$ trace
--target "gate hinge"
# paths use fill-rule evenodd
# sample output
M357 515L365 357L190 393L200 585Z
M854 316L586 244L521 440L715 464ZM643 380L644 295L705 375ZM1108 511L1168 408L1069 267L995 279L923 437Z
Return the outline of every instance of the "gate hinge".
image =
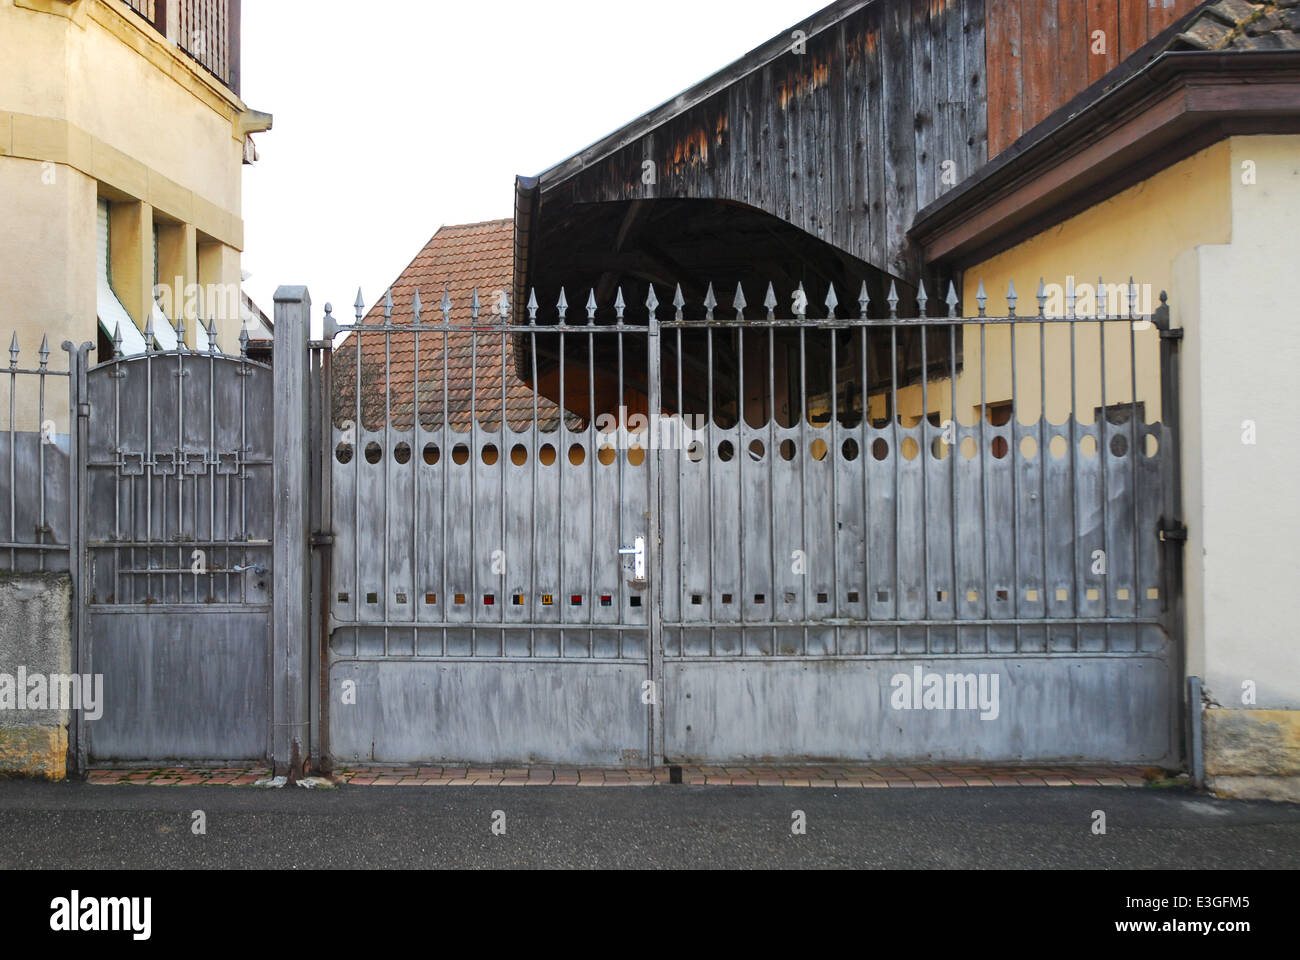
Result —
M1181 328L1164 329L1160 329L1159 334L1161 340L1171 340L1180 341L1184 339L1184 330Z
M335 539L333 535L319 532L314 532L311 536L311 546L315 547L334 546Z
M1160 542L1186 542L1188 538L1188 529L1186 525L1177 521L1170 523L1162 522L1158 531Z

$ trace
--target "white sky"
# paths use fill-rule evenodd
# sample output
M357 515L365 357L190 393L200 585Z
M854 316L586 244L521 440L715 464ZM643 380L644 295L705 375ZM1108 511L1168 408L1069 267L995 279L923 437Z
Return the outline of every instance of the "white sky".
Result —
M279 284L307 284L317 318L328 300L345 320L360 285L370 306L442 225L511 217L515 175L536 175L698 82L825 6L830 0L320 0L255 0L243 6L243 97L251 108L274 114L274 130L255 136L261 161L244 169L245 289L269 316Z

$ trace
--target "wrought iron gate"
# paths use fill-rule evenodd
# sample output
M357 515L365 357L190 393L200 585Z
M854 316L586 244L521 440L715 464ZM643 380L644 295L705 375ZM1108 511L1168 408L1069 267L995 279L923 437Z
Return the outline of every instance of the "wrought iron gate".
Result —
M246 357L202 354L182 350L114 358L87 371L81 393L87 423L82 483L85 565L81 582L87 621L81 634L87 647L85 669L104 676L104 716L85 725L91 761L246 760L270 755L270 644L272 520L272 369Z
M327 663L328 753L337 761L551 762L642 765L650 761L653 706L648 559L650 528L650 457L601 444L596 373L611 369L619 397L647 390L647 329L627 326L513 328L481 321L477 295L460 322L452 322L453 304L444 296L441 323L423 324L417 299L410 322L393 323L391 296L383 324L358 324L327 367L326 391L336 399L331 427L333 540ZM558 404L520 387L513 374L516 352L529 358L535 384L541 356L557 362Z
M525 325L508 325L504 295L493 323L481 320L477 294L459 323L444 295L441 322L422 323L417 294L410 322L394 322L391 295L381 324L358 324L324 370L331 415L326 527L334 532L326 665L327 753L334 761L612 764L796 760L944 760L1178 762L1180 683L1176 389L1166 311L1137 317L1129 287L1084 317L1071 298L1061 316L1017 317L1013 289L1005 317L974 317L927 317L923 289L915 318L900 319L892 290L887 317L871 318L866 288L851 312L828 289L822 319L811 319L802 286L782 320L771 288L759 313L734 289L689 305L678 289L670 319L653 286L603 305L592 295L578 324L561 290L554 323L539 323L535 297Z

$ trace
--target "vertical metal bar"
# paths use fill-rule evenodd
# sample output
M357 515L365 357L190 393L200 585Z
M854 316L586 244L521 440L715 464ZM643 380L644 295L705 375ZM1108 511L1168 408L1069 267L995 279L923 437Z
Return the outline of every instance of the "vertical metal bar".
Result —
M185 497L184 492L185 469L187 457L184 440L184 378L185 374L183 353L178 349L175 355L176 362L177 406L177 445L175 466L177 479L176 501L177 509L177 524L176 535L179 539L185 535L183 514ZM177 602L183 602L184 572L185 567L184 558L184 546L178 546ZM166 537L166 504L164 501L164 525L163 536Z
M383 616L384 656L389 657L390 627L389 605L392 599L390 580L390 544L392 533L390 525L390 467L392 443L391 434L392 420L391 405L391 320L386 313L384 337L384 374L385 380L383 442L380 455L383 465L383 559L384 563L382 575L383 591L383 601L380 607ZM391 290L386 304L391 308Z
M43 433L45 422L46 363L42 358L39 376L38 427L38 476L39 490L38 543L46 544L46 468L45 445ZM44 572L46 568L46 551L40 549L37 553L39 571Z
M1132 591L1134 617L1140 616L1142 608L1143 585L1138 536L1139 510L1139 476L1138 472L1139 444L1138 423L1139 409L1136 370L1136 336L1133 322L1131 318L1127 319L1130 353L1130 385L1131 395L1129 455L1130 463L1132 517L1131 521L1133 578Z
M353 559L354 571L353 622L360 624L361 607L365 593L361 581L360 552L360 483L361 477L360 464L363 454L362 385L363 321L360 316L354 329L355 363L354 391L355 395L354 447L351 462L354 499L353 510ZM359 647L361 631L357 628L354 632L354 641Z
M980 323L980 449L979 454L981 494L981 536L983 544L983 583L981 593L985 621L990 619L992 614L989 596L991 588L989 542L988 480L987 476L990 459L986 435L987 417L987 393L986 326ZM990 626L984 626L984 653L989 653Z
M714 366L712 326L706 329L707 389L708 429L709 443L706 461L707 469L709 528L707 534L709 570L708 585L708 606L710 657L716 657L715 616L713 592L716 580L714 539L717 519L714 515L715 506L718 501L714 494L713 482L714 474L712 467L714 457L718 452L713 439L715 416ZM685 591L692 594L694 589L693 584Z
M538 464L540 423L539 412L539 394L536 326L535 319L530 309L530 346L532 397L532 408L531 449L532 485L530 509L530 530L529 591L528 602L530 606L529 620L541 619L535 613L538 603L536 571L538 561L537 546L538 479L539 475ZM529 658L536 657L536 629L529 629Z
M447 516L447 486L446 479L449 473L453 451L449 445L451 441L449 409L449 364L448 357L450 330L450 309L446 306L448 302L444 291L442 362L442 420L441 453L439 459L443 481L439 498L441 513L440 537L441 545L440 587L441 619L443 623L441 656L446 658L448 650L448 628L444 625L450 622L451 599L448 593L447 559L448 555Z
M951 581L948 594L954 620L961 620L959 601L960 591L958 564L959 541L958 534L958 476L957 465L961 443L958 437L959 422L957 404L957 339L958 323L949 324L950 356L950 416L952 442L949 446L950 505ZM956 627L954 637L954 654L961 654L960 629ZM964 325L961 329L964 345L965 331Z
M214 554L218 540L215 524L216 475L220 461L220 455L217 449L215 430L215 384L216 374L215 357L209 350L209 457L212 462L208 468L209 486L209 527L210 549ZM209 594L215 596L215 576L213 570L214 557L209 557L206 565L208 580L207 589ZM229 531L225 531L223 536L228 540Z
M1012 391L1012 407L1009 424L1008 457L1012 476L1011 543L1013 564L1012 605L1013 617L1018 621L1022 586L1021 582L1019 534L1018 463L1020 452L1016 439L1019 422L1019 405L1016 340L1018 333L1017 325L1013 317L1008 326ZM1014 649L1019 654L1021 645L1021 629L1018 624L1014 629Z
M507 472L509 468L508 430L507 419L509 368L507 350L508 345L507 336L508 318L501 317L502 328L501 341L501 406L499 430L500 444L498 463L500 474L500 506L502 567L501 582L498 588L497 605L499 609L499 620L502 626L501 638L501 653L503 657L507 656L506 630L507 610L512 598L507 595L509 590L510 553L508 549L507 524Z
M1102 579L1103 605L1104 615L1108 620L1111 614L1112 602L1111 576L1112 562L1109 520L1110 512L1108 483L1107 446L1106 442L1109 424L1107 396L1105 322L1097 321L1099 337L1099 371L1101 395L1101 416L1097 428L1096 456L1100 477L1103 522L1102 526L1104 561L1104 573ZM1106 653L1111 651L1111 625L1107 622L1104 627Z
M615 438L615 458L617 466L618 500L618 546L621 548L630 541L625 539L624 518L624 465L625 456L620 444L625 426L626 410L624 378L624 335L621 331L616 334L617 344L618 407ZM627 616L626 612L629 608L626 578L619 574L619 623L625 623ZM626 656L624 645L625 630L619 633L619 654L620 660ZM618 319L618 326L624 325L621 315ZM680 345L680 330L678 336Z
M686 556L683 532L684 523L683 514L683 466L680 455L676 458L677 466L677 484L676 488L677 510L677 522L673 534L678 546L678 573L676 589L677 595L676 601L677 617L680 622L685 620L681 607L686 583ZM679 416L684 416L684 398L682 350L682 331L680 327L676 329L676 372L677 408ZM683 629L677 628L677 655L683 655L682 643ZM703 455L707 458L709 451L705 450Z
M841 455L839 444L838 403L838 360L837 329L832 326L828 331L830 343L830 418L831 440L828 455L831 467L832 496L830 505L832 536L831 542L832 554L832 581L829 587L832 615L838 619L840 612L840 588L838 543L839 539L839 522L838 479ZM841 631L838 626L833 628L834 652L837 657L840 653ZM833 311L829 314L831 322L835 319Z
M863 445L860 455L863 479L863 541L864 569L863 589L865 619L869 623L872 617L871 544L870 466L874 456L872 448L871 433L874 428L870 415L870 387L869 380L870 370L869 327L864 324L859 328L861 336ZM870 653L869 645L870 631L868 630L868 640L863 652ZM863 310L863 321L867 319Z
M15 352L9 373L9 511L10 532L9 539L11 544L17 543L16 524L16 423L15 419L16 397L17 357ZM10 553L10 570L17 571L17 550L11 546Z
M468 599L471 617L471 638L470 651L472 657L478 655L477 640L477 625L480 619L480 606L482 602L477 581L478 563L477 527L478 519L477 475L478 433L477 398L477 329L472 329L469 333L471 352L470 374L471 383L469 438L469 457L467 464L470 471L471 493L469 508L470 520L470 570L471 586Z
M146 541L145 603L152 602L152 578L148 570L153 568L153 546L152 503L153 485L152 468L154 461L152 442L152 413L153 409L152 396L152 358L153 344L147 341L145 354L146 376L146 403L145 414L146 436L146 457L144 479L146 490Z
M598 595L596 575L596 501L598 456L595 425L596 418L594 380L595 375L594 356L595 345L593 332L588 331L587 338L588 417L586 426L590 485L589 505L591 538L589 552L588 622L594 627ZM595 630L588 630L588 657L595 659ZM594 323L594 315L589 315L588 322L589 329ZM652 418L650 430L652 434L655 422Z
M901 415L898 398L897 321L890 323L891 349L891 409L892 453L894 464L894 522L893 565L894 577L893 612L895 621L901 618L901 581L900 558L902 534L901 527L901 500L899 495L901 486L901 447L898 439ZM901 630L895 625L895 653L901 653Z
M806 561L810 546L807 541L807 492L806 465L810 452L807 441L807 430L809 418L807 392L806 329L799 325L799 352L800 408L799 412L800 440L799 462L800 466L800 549L805 561L803 565L801 655L808 656L808 614L809 602L807 566Z
M562 308L559 315L559 391L559 422L557 430L557 449L556 465L559 472L559 492L557 508L558 516L558 577L560 589L560 611L559 654L561 661L565 656L567 609L572 600L565 582L564 557L565 528L564 523L564 465L567 459L567 429L565 413L566 361L566 340L564 329L567 322Z
M928 514L928 477L932 453L928 439L930 431L928 396L928 326L922 324L920 328L921 350L921 390L922 396L920 425L921 437L919 453L922 463L922 485L921 520L922 531L924 615L927 620L933 619L929 562L930 554ZM928 624L925 628L926 655L932 654L932 629Z
M744 626L748 619L747 615L746 553L745 549L746 535L744 504L744 482L745 462L749 455L745 442L746 427L744 377L744 328L738 328L736 332L737 352L737 449L736 454L738 467L737 516L737 531L741 627L741 648L743 653L746 632ZM719 585L713 581L710 585L711 600Z
M774 657L778 652L778 637L776 623L778 619L778 573L776 539L775 485L777 457L779 452L776 440L775 383L775 329L769 325L768 332L768 400L766 411L768 430L768 512L770 528L771 596L772 609L769 618L772 623L770 652ZM747 648L742 647L742 654L747 654Z
M114 427L112 448L115 454L114 477L114 521L115 543L120 543L123 538L121 510L121 495L123 456L121 448L121 378L120 362L114 356L114 364L111 375L114 391ZM112 603L121 603L120 581L121 577L121 549L115 545L113 549L113 588ZM134 521L134 477L130 486L132 520ZM134 524L130 540L135 541ZM128 582L132 584L132 595L134 592L134 582L128 577ZM132 562L134 559L134 546L131 550Z
M650 582L649 642L650 676L656 695L650 714L650 753L646 765L652 768L666 759L664 725L666 696L662 628L661 518L660 458L662 450L647 451L648 484L647 533L648 557L647 576ZM655 420L662 414L661 377L661 348L659 319L652 308L647 323L647 375L649 412Z
M418 623L422 599L426 589L421 572L419 547L421 538L420 495L420 472L419 467L423 454L419 442L423 429L420 400L420 380L419 317L413 315L413 396L412 427L411 476L413 519L411 534L411 582L409 586L411 606L411 621L413 625ZM413 652L419 655L419 627L413 627ZM322 362L328 357L328 346L322 354ZM323 394L327 402L330 395ZM503 380L505 372L503 359Z
M1078 432L1079 428L1076 350L1076 323L1073 308L1068 311L1070 347L1069 351L1071 400L1070 409L1070 464L1071 486L1072 570L1074 581L1072 588L1073 602L1073 615L1077 621L1080 616L1081 578L1079 568L1079 557L1080 543L1078 489ZM1073 627L1075 651L1079 649L1080 628L1077 622Z
M1040 394L1039 441L1039 515L1041 554L1043 615L1046 619L1049 608L1049 591L1051 587L1048 581L1048 547L1046 517L1046 477L1048 460L1050 453L1047 435L1046 374L1045 324L1040 310L1040 318L1038 322L1040 375L1039 382ZM1045 650L1050 653L1050 635Z

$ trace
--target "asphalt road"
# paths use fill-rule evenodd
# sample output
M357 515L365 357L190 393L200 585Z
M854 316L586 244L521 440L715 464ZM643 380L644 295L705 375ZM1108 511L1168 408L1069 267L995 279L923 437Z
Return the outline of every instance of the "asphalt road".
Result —
M899 790L693 787L617 788L416 788L346 787L331 791L115 786L0 781L0 870L31 869L643 868L1088 869L1292 869L1300 867L1300 806L1212 800L1178 790L1057 788ZM791 833L795 810L806 814L806 835ZM193 812L202 810L207 833L195 836ZM505 834L491 831L496 810L505 813ZM1094 834L1095 811L1105 813L1105 835Z

